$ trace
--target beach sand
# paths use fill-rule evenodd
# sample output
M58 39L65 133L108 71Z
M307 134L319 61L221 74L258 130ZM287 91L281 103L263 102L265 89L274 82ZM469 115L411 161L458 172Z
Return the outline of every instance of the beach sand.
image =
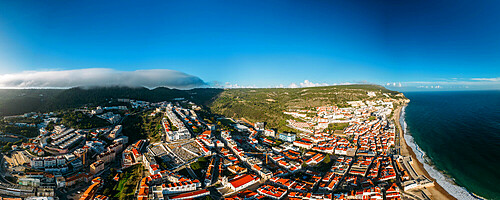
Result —
M457 199L452 196L437 183L428 173L425 169L422 163L420 163L410 146L408 146L404 138L404 129L403 131L399 120L402 107L400 105L395 111L394 120L399 130L401 150L401 155L404 156L411 156L413 160L413 164L412 165L414 169L418 174L422 174L434 181L434 187L430 187L425 190L426 194L432 199L440 200L443 199L453 199L453 200Z

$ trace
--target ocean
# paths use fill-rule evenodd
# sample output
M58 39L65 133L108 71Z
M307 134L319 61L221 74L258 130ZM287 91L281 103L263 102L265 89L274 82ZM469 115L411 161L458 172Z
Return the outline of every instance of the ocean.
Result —
M407 92L403 93L412 101L404 108L401 119L402 125L406 127L405 138L416 154L420 162L425 161L424 166L433 178L453 196L459 199L478 199L478 196L488 199L500 199L500 91L451 91L449 92Z

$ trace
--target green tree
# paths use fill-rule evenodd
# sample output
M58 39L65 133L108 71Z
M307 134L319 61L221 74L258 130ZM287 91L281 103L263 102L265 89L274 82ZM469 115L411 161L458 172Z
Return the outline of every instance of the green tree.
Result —
M199 163L200 162L196 162L191 164L191 168L194 170L198 170L202 168L201 167Z
M326 163L330 163L331 159L330 161L330 157L328 153L325 157L324 162Z
M53 131L54 129L54 124L52 121L48 123L46 129L48 131Z
M4 145L2 149L3 152L7 152L7 151L11 150L11 146L7 145Z

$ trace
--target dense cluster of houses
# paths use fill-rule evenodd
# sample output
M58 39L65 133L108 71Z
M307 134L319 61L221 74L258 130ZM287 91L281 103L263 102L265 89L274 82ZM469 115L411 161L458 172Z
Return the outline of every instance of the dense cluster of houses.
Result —
M168 118L172 124L171 125L165 117L162 121L163 127L166 133L166 141L173 141L187 139L191 138L191 134L185 124L193 125L192 119L196 124L196 125L201 126L201 122L197 121L196 115L194 112L192 113L187 110L169 103L166 107L166 111L165 114ZM178 130L171 130L171 126L173 126ZM187 115L191 115L189 119Z
M392 102L374 101L360 102L348 102L353 107L345 108L339 108L335 106L318 107L313 110L298 110L284 112L307 122L301 122L294 120L288 120L290 126L307 133L292 141L280 137L274 130L264 129L260 130L260 137L253 133L251 128L247 129L249 139L243 140L254 147L260 140L267 150L262 152L278 169L274 168L274 173L270 176L262 176L260 166L254 167L248 162L257 159L248 155L241 146L241 142L235 142L229 132L222 132L222 138L237 159L267 182L253 191L245 190L247 188L239 188L237 193L230 195L228 199L259 199L265 197L273 199L282 199L286 196L291 199L401 199L401 194L397 185L393 184L379 186L380 183L385 183L401 177L401 181L411 180L402 159L396 159L391 151L395 145L396 137L394 125L388 121L386 115L392 111ZM340 134L336 133L323 131L332 122L345 122L350 123ZM330 170L324 172L316 172L305 166L317 166L334 154ZM307 176L307 179L291 178L298 172ZM336 194L332 195L328 193L339 189L350 192ZM276 143L278 139L285 142L280 145ZM313 193L313 188L317 188L318 194ZM410 188L413 182L407 182Z
M347 102L351 107L324 106L306 110L285 111L285 113L299 119L288 119L288 126L300 130L300 134L287 132L278 133L274 130L265 128L265 123L259 122L255 124L240 121L232 126L239 133L232 133L227 130L221 130L220 137L215 127L200 120L194 110L183 108L177 103L162 102L151 115L164 114L161 124L163 136L162 142L149 144L149 140L137 140L125 148L128 138L123 138L120 125L93 131L89 135L70 128L59 127L49 136L50 140L45 146L61 151L73 148L71 153L65 152L58 156L32 157L30 164L32 168L45 171L41 174L32 174L20 180L20 184L35 186L53 185L59 187L72 185L79 181L92 182L82 198L89 199L107 199L95 192L105 183L98 176L106 169L106 165L121 154L121 165L122 169L141 163L147 171L139 183L135 197L140 200L153 199L191 199L212 194L207 188L214 185L227 199L241 200L269 198L274 199L303 199L307 200L340 199L401 199L400 187L404 190L411 190L433 183L424 177L414 174L408 158L399 157L392 152L397 140L395 126L386 118L393 110L392 102L378 100ZM182 175L178 171L196 161L200 157L210 158L205 168L201 169L202 177L198 174ZM55 170L64 171L82 168L89 155L94 157L89 167L90 173L77 173L67 177L50 175ZM330 123L349 123L341 132L327 131ZM40 149L43 156L43 148L36 144L26 143L21 146L37 155ZM154 105L145 102L133 101L138 106L150 106ZM101 114L108 109L98 108L94 114ZM74 144L83 140L85 145L76 147ZM403 182L403 187L397 186L394 182ZM333 191L345 191L340 193L332 194ZM98 137L105 136L105 142Z
M357 122L368 117L373 116L382 117L389 116L393 108L393 101L385 101L381 100L373 101L367 100L369 101L350 101L346 103L350 105L350 107L340 108L336 106L325 106L317 107L312 110L302 110L284 111L283 113L297 118L298 120L291 119L287 120L290 127L306 133L313 133L317 131L321 131L328 128L328 125L332 123L342 123Z

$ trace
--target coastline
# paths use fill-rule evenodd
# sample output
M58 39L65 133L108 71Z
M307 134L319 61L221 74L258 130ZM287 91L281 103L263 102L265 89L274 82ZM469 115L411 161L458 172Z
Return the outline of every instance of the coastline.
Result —
M425 192L431 194L428 194L431 199L450 199L455 200L457 199L450 194L440 185L437 182L425 169L423 164L418 160L416 155L410 146L408 146L404 137L404 131L400 123L401 111L403 106L399 106L394 112L394 119L395 123L399 130L400 142L401 149L400 152L402 156L410 156L413 160L412 166L417 173L424 175L434 182L434 187L425 188Z

